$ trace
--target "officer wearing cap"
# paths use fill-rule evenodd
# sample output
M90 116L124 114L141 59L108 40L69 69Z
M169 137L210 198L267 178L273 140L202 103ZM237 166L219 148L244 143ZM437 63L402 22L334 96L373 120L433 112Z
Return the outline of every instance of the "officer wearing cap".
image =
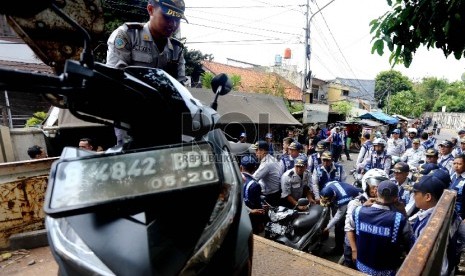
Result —
M413 188L413 183L409 177L410 168L408 164L404 162L398 162L393 168L394 178L390 180L397 184L399 189L399 202L402 202L404 205L408 216L412 215L416 211L412 193L411 192Z
M142 66L162 69L183 84L186 79L185 74L185 60L183 55L184 45L178 40L171 36L178 30L180 23L180 19L185 19L184 14L185 6L183 0L149 0L147 4L147 11L150 17L149 21L145 23L125 23L112 32L107 42L108 47L107 51L106 64L116 68L123 68L129 66ZM127 138L127 132L119 128L115 128L115 133L118 145L123 144Z
M410 224L404 214L405 210L401 210L397 209L398 197L398 186L391 181L386 180L379 183L376 203L370 206L360 206L355 209L349 220L350 225L355 229L356 242L352 249L352 257L358 270L369 275L394 275L401 264L401 258L404 254L403 250L409 251L414 242L413 232Z
M241 158L240 167L244 184L243 189L243 196L244 202L248 211L254 233L257 234L261 233L264 229L265 215L265 211L262 206L261 195L261 187L258 182L254 179L252 175L258 167L258 160L254 156L250 155L246 155Z
M411 143L412 146L408 149L405 152L401 157L401 161L406 162L409 166L413 168L417 168L419 165L421 161L425 161L426 156L424 151L420 146L420 141L418 138L414 138Z
M238 143L246 143L247 141L247 136L245 132L241 133L239 138Z
M431 149L426 150L425 155L425 162L427 163L438 164L439 154L437 150L433 148L429 148Z
M301 151L303 147L302 146L299 142L293 142L288 146L288 150L289 154L288 155L284 155L281 157L279 174L281 175L285 172L289 170L294 168L294 163L296 158L301 157L306 159L305 155L304 155L299 151Z
M412 127L407 129L408 135L407 137L404 137L404 142L406 150L410 148L412 148L412 144L413 140L417 137L417 133L418 133L417 129Z
M308 206L297 206L297 202L300 198L304 197L308 199L312 204L316 203L310 190L310 176L307 170L307 158L304 156L300 156L295 159L293 168L288 170L282 175L281 180L281 186L282 194L281 192L282 204L285 206L291 208L297 207L300 211L304 211L308 209Z
M185 19L184 15L185 5L183 0L149 0L147 6L147 11L150 17L148 23L126 23L116 29L110 36L108 40L107 64L117 68L123 68L130 65L143 66L163 69L168 73L181 82L185 82L185 61L183 55L184 46L179 41L172 37L179 28L181 19Z
M413 220L411 220L413 227L413 232L416 240L419 238L423 230L427 224L444 190L448 188L450 181L448 174L442 170L437 170L432 173L422 177L419 182L415 183L413 187L414 198L416 206L420 210ZM453 270L459 262L460 257L460 253L464 247L464 243L458 243L458 240L463 240L464 234L464 228L460 217L459 217L455 211L452 215L449 231L449 239L441 270L441 275L454 275Z
M438 160L438 165L446 169L450 173L448 174L453 174L453 166L452 168L454 158L452 154L453 146L452 142L448 140L443 140L439 145L439 150L440 156Z
M315 148L315 153L311 154L308 159L308 166L307 168L311 175L313 174L315 168L320 165L322 164L321 155L325 150L324 142L323 141L319 141L321 142L318 142Z
M356 187L350 184L344 182L334 181L330 181L321 191L321 197L320 204L323 206L332 206L336 210L334 214L331 219L326 226L323 231L325 233L329 233L329 229L335 227L334 231L335 233L335 247L331 250L330 254L335 255L339 255L343 253L344 235L344 226L348 203L353 199L363 193L362 189Z
M273 140L272 142L273 138L273 135L270 133L266 133L265 137L265 141L268 143L269 149L269 154L273 156L274 155Z
M436 145L437 139L434 137L435 131L434 129L430 129L428 132L428 139L431 143L434 146L432 147L436 147Z
M258 181L262 188L262 192L265 196L265 200L272 206L278 206L280 202L281 194L281 176L279 172L280 167L278 162L275 157L274 157L268 153L269 149L268 143L264 141L259 141L250 147L255 150L256 157L259 161L259 167L252 176Z
M346 177L345 172L342 165L337 163L333 162L333 157L331 152L326 151L321 154L322 165L316 166L312 175L312 191L314 195L316 200L319 201L320 199L320 192L325 186L328 182L333 181L337 181L341 182L345 181Z
M404 140L400 138L400 130L398 129L394 129L392 133L390 138L388 139L386 149L388 155L400 157L405 151L405 147Z

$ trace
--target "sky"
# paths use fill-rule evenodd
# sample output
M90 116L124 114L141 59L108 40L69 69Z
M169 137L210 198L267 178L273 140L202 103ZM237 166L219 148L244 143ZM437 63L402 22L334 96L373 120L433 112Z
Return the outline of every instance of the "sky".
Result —
M189 23L181 22L181 36L186 38L186 46L191 50L196 49L205 54L212 54L216 62L225 63L228 58L265 66L273 66L277 55L283 56L286 48L291 49L292 55L291 59L283 59L284 66L296 66L298 71L304 71L305 67L304 43L305 39L305 6L308 0L289 0L285 1L269 0L243 0L229 1L207 0L185 0L186 6L185 14ZM313 18L310 22L311 56L309 65L314 77L325 80L337 78L374 79L379 72L389 70L389 51L382 56L370 53L372 47L369 22L384 14L389 8L385 0L310 0L310 14ZM457 60L452 56L446 58L441 50L422 47L417 51L409 68L398 64L394 68L414 81L420 81L425 77L445 78L449 81L457 81L465 71L465 59ZM323 7L322 11L316 12Z

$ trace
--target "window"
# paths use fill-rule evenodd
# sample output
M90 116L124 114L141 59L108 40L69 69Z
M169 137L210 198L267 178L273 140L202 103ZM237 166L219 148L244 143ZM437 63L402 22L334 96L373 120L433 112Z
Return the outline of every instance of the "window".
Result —
M319 98L318 94L319 90L317 87L313 87L312 89L313 97L314 99L318 100Z
M342 96L349 96L349 90L342 90Z

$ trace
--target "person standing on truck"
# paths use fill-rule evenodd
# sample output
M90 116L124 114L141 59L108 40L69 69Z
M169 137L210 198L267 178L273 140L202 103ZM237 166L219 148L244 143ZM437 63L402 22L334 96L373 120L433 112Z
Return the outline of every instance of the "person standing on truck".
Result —
M107 60L105 64L117 68L124 68L131 65L138 66L142 66L162 69L183 84L186 80L185 71L185 60L183 55L184 45L173 36L180 26L180 19L186 19L184 15L185 5L183 0L149 0L147 4L147 11L150 17L149 21L145 23L125 23L112 32L108 40ZM125 130L115 128L115 133L117 141L117 146L123 144L127 139L127 134Z

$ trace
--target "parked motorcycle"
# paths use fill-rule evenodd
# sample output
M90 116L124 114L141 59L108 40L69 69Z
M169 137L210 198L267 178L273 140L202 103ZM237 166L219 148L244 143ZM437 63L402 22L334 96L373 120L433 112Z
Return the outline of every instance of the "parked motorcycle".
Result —
M329 219L329 208L318 205L309 205L309 201L305 198L300 198L295 208L291 209L283 206L272 206L265 202L269 206L268 215L270 221L265 225L265 237L298 250L313 253L318 252L321 247L321 243L322 231L327 224ZM308 211L300 211L296 210L297 206L308 206Z
M49 52L34 44L34 39L41 36L52 36L55 24L66 22L75 28L75 32L86 38L80 61L66 60L61 75L55 75L0 69L0 88L16 92L42 93L56 105L68 109L77 117L87 121L101 123L126 129L133 139L123 146L112 148L101 154L67 146L51 169L44 206L50 248L59 267L59 275L250 275L252 260L252 229L248 215L242 207L242 178L228 142L221 130L214 128L219 116L216 111L217 97L229 93L232 83L223 73L212 80L215 99L211 106L205 106L191 95L187 89L162 70L143 67L129 67L125 69L115 69L93 61L90 38L85 29L79 25L80 16L70 17L67 12L80 12L68 6L81 1L62 2L58 7L53 1L27 1L35 11L23 12L29 7L23 3L14 9L0 6L0 13L12 14L8 22L17 22L16 27L21 29L23 24L29 23L23 34L29 34L28 44L32 44L32 49L41 49L44 56ZM170 126L167 132L155 133L147 128L160 123ZM100 11L99 1L82 0L83 7L92 7L92 11ZM34 25L43 29L33 35Z

